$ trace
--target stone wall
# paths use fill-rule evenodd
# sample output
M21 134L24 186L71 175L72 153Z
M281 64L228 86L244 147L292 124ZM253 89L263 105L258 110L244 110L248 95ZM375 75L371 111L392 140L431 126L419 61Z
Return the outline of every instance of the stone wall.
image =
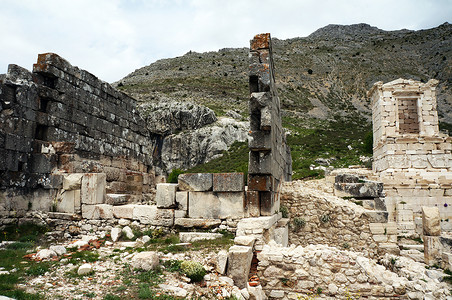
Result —
M331 195L309 187L307 183L296 181L283 184L281 195L281 205L288 208L290 217L289 244L306 246L310 244L324 244L342 249L347 249L361 252L368 257L373 257L386 251L398 253L397 240L397 228L395 223L387 223L387 216L385 212L368 210L349 201ZM328 184L324 179L319 185Z
M373 117L373 136L374 140L373 169L384 184L384 189L390 220L397 221L400 234L415 234L415 219L420 225L421 206L437 206L440 210L441 218L445 220L452 218L452 210L448 207L452 200L452 143L452 138L439 132L436 104L436 86L439 82L434 80L424 83L411 80L400 79L387 83L377 82L368 94L372 101ZM443 228L450 230L450 226L445 221Z
M73 66L53 52L39 55L32 73L15 65L10 65L7 74L0 80L0 179L0 210L2 214L21 213L29 209L49 211L61 191L65 177L72 173L105 173L105 187L107 193L130 195L132 202L142 200L142 195L148 193L155 183L152 168L154 143L155 139L146 128L144 121L138 113L135 100L118 91L88 72Z
M282 182L291 180L292 171L290 150L286 143L285 133L281 123L281 117L280 100L276 92L272 54L272 47L270 33L256 35L250 44L250 59L249 82L251 96L249 104L250 109L249 170L247 201L248 205L257 208L252 211L251 217L272 215L279 210L279 190Z
M278 298L289 299L311 299L315 298L326 299L359 299L363 298L378 299L445 299L449 294L447 283L439 283L434 274L429 274L425 269L425 265L403 257L392 257L387 255L380 265L374 261L357 253L323 245L318 245L282 247L272 243L264 246L263 250L256 256L259 261L258 268L258 274L263 290L270 299Z

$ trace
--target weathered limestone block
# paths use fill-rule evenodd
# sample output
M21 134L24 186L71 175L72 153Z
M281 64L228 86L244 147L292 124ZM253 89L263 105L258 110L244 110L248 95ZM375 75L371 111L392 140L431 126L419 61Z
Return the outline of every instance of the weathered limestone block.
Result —
M365 198L375 198L383 196L383 183L379 182L369 181L358 183L335 183L335 195L339 197L344 197Z
M216 264L216 268L215 270L220 274L224 275L226 272L227 263L228 257L228 252L225 250L221 250L218 252Z
M253 236L236 236L234 239L234 244L237 245L252 247L253 247L256 240L257 239Z
M234 281L235 285L241 288L245 288L248 281L248 277L250 269L252 258L253 256L252 247L240 246L235 245L229 248L228 263L227 273Z
M135 205L129 204L130 205L113 206L113 214L115 218L120 219L133 219L133 213Z
M211 240L221 238L223 235L220 233L200 232L180 232L179 234L180 242L184 243L189 242L193 242L203 240Z
M245 216L248 217L259 217L260 215L260 209L259 192L257 191L247 191L245 195Z
M112 219L113 217L113 206L107 204L89 205L85 204L83 205L82 206L82 217L86 219Z
M64 174L63 181L63 189L67 191L76 190L80 190L81 188L82 178L84 174L85 173L71 173L73 174L65 175Z
M178 175L179 190L184 191L211 191L213 186L213 175L210 173L186 173Z
M101 204L105 202L106 188L106 175L103 173L87 173L82 177L81 192L81 204Z
M161 184L157 184L156 191L156 197L157 207L162 208L171 208L175 207L177 184L165 183L159 183Z
M148 224L158 226L173 226L174 222L174 210L170 209L160 209L154 205L135 205L133 209L133 219L138 220L143 224Z
M127 203L129 195L125 194L106 194L106 203L112 205L121 205Z
M288 225L284 226L283 226L275 228L274 233L274 239L276 243L282 245L283 247L287 247L289 242L289 232Z
M214 173L213 176L213 191L216 192L240 192L244 190L244 174L242 173Z
M187 211L188 209L188 192L186 191L177 191L176 194L176 203L179 210L183 210Z
M423 234L429 236L440 236L441 233L440 216L438 207L432 207L422 206L422 214L423 230Z
M424 234L424 255L425 263L428 265L439 265L439 263L441 259L441 248L440 237L438 236L425 236Z
M81 191L79 190L67 190L63 192L63 193L57 200L57 210L58 212L69 213L75 213L80 210L81 206Z
M226 192L222 193L208 192L189 192L189 205L188 212L190 218L220 219L233 218L242 218L244 215L244 209L243 205L244 199L244 192Z
M134 269L142 269L146 271L148 271L156 268L159 264L159 257L157 253L152 251L148 251L146 252L142 252L138 253L132 258L131 265Z
M276 215L251 218L245 218L240 220L237 225L237 229L245 230L262 229L268 229L272 227L278 220L278 215L274 214Z
M222 223L220 219L211 219L191 218L177 218L179 219L175 219L175 225L178 226L188 228L209 228L218 226Z

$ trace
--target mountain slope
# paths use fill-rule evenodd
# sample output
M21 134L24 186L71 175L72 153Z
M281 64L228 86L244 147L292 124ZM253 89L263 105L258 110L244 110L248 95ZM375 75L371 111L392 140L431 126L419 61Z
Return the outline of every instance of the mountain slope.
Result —
M435 28L417 31L404 30L386 31L365 24L345 25L329 25L318 30L307 37L284 40L273 38L273 49L278 91L282 102L284 125L290 132L288 139L293 153L295 178L315 176L318 172L309 168L316 158L325 158L336 167L359 162L359 156L365 154L364 139L371 128L371 113L366 91L377 81L387 82L401 77L425 81L433 77L440 81L438 88L438 109L442 128L452 129L452 25L446 23ZM159 61L135 71L117 83L118 88L144 102L159 102L162 98L204 105L214 110L217 116L225 115L230 109L242 115L244 119L248 116L248 48L235 49L227 48L215 52L202 53L190 52L183 56Z

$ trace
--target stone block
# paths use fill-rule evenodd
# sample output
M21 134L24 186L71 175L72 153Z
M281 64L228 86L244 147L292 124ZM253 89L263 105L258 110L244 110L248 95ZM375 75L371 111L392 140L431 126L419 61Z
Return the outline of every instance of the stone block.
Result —
M58 212L69 213L75 213L80 210L81 202L81 195L80 190L67 190L69 191L64 191L62 195L57 199L57 210Z
M386 223L388 220L388 212L384 211L365 211L364 214L365 215L369 218L369 222L374 223Z
M187 216L187 211L185 210L175 210L174 213L174 217L177 218L186 218Z
M423 234L429 236L440 236L441 232L440 217L440 215L438 207L432 207L422 206L422 212L423 230Z
M260 229L268 229L272 227L278 220L278 215L274 214L276 215L250 218L245 218L240 220L237 225L237 229L247 230Z
M274 214L274 213L278 211L278 208L276 208L274 195L273 192L267 191L269 192L259 192L260 212L261 216L270 216Z
M271 176L269 175L253 175L251 173L248 177L248 190L251 191L272 191L273 185L272 186L273 181Z
M260 215L260 211L259 192L257 191L247 191L245 194L245 211L246 217L259 217Z
M274 233L274 241L278 244L283 245L281 246L286 247L288 246L289 238L289 233L288 226L283 226L285 227L279 227L275 228Z
M175 219L175 225L178 226L188 228L205 228L205 229L218 226L222 223L220 219L210 219L190 218L177 218L179 219Z
M189 192L189 201L188 214L190 218L220 219L233 218L242 218L244 215L244 208L243 204L244 200L244 192L226 192L222 193L208 192Z
M441 248L440 237L438 236L428 236L424 235L424 254L425 264L430 265L439 265L439 264L441 257Z
M113 206L107 204L89 205L84 204L83 206L82 204L82 217L88 219L112 219L113 217Z
M178 180L179 190L184 191L211 191L213 186L213 175L210 173L185 173L179 175Z
M266 131L251 131L249 138L249 147L251 151L269 151L271 150L272 142L271 135Z
M81 192L81 204L101 204L105 202L106 188L106 175L103 173L87 173L82 177Z
M335 195L339 197L353 197L358 199L361 198L375 198L383 196L383 183L379 182L367 181L366 182L356 183L335 183L334 188L335 186Z
M188 209L188 192L186 191L177 191L176 194L176 203L179 210L183 210L187 211Z
M256 240L256 237L252 236L236 236L234 239L234 244L237 245L243 246L254 247L254 244Z
M127 205L115 206L113 208L113 214L115 218L120 219L133 219L133 212L135 205L132 205L131 204Z
M81 190L82 178L84 174L85 173L71 173L73 174L64 175L63 182L63 189L67 191L76 190Z
M250 269L252 258L253 256L252 247L240 246L235 245L229 248L228 262L227 275L233 279L236 286L240 288L245 288L248 281L248 277Z
M135 205L133 209L133 219L138 220L143 224L148 224L158 226L173 226L174 222L174 210L170 209L160 209L154 205Z
M213 176L213 191L216 192L240 192L244 190L244 174L242 173L214 173Z
M177 184L165 183L159 183L161 184L157 184L156 191L156 197L157 207L162 208L174 208L176 204L176 196Z
M106 194L106 204L115 205L119 205L126 204L128 201L129 195L125 194Z
M272 157L271 151L250 151L249 154L249 166L248 173L251 174L271 174L272 170L271 166L272 166Z
M228 252L225 250L221 250L218 252L216 264L216 268L215 270L220 274L224 275L226 272L227 262L228 256Z
M212 240L220 238L223 236L221 233L200 232L199 232L180 232L179 235L180 242L184 243L188 243L197 241L206 240Z

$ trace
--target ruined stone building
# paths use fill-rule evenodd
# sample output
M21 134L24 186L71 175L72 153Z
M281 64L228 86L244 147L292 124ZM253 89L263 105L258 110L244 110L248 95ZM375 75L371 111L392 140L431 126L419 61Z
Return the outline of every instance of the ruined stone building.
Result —
M397 221L400 234L414 234L415 222L420 226L421 206L434 206L438 207L443 220L442 227L448 230L452 229L448 222L452 217L452 211L450 207L452 203L452 138L439 132L436 93L437 80L431 80L426 83L410 80L399 79L388 83L376 82L369 93L372 103L374 159L373 170L384 184L385 200L390 220Z
M38 210L80 214L84 205L91 205L109 202L139 202L155 184L152 169L154 145L155 140L147 130L143 120L138 113L135 100L116 90L90 73L72 66L64 59L53 53L40 54L32 72L15 65L10 65L7 74L0 79L0 173L0 207L6 223L9 217L22 215L29 210ZM67 183L65 180L70 174L74 174Z

